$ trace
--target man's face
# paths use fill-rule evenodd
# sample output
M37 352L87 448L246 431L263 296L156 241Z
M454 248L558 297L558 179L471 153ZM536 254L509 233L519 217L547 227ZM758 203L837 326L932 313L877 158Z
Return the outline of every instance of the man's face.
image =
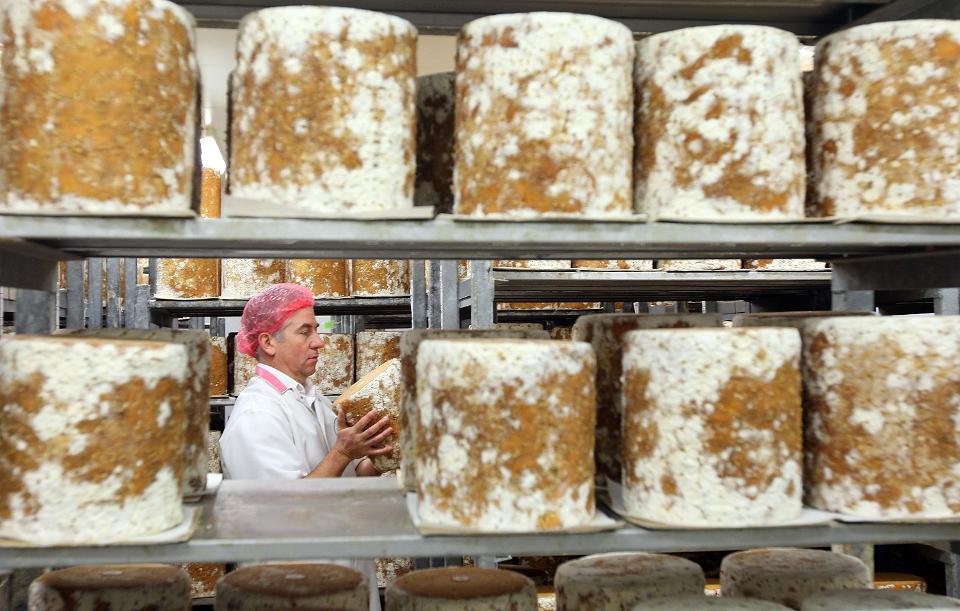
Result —
M284 324L277 335L274 344L276 351L275 358L288 372L295 373L304 380L314 373L317 367L318 353L323 344L323 339L317 332L318 326L312 308L302 308L294 313Z

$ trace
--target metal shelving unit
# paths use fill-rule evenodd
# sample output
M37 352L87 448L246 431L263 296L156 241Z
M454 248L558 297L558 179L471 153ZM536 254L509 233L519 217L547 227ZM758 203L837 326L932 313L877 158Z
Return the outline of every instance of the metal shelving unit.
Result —
M791 528L655 530L626 526L610 532L579 534L499 535L481 536L421 536L410 520L403 496L394 480L332 479L291 482L224 481L217 495L205 498L203 518L195 536L188 542L165 545L10 549L0 550L0 568L58 566L80 563L137 562L200 562L292 560L323 557L472 556L568 554L575 555L606 551L697 551L738 549L773 545L796 546L825 546L830 544L893 543L940 540L960 540L960 524L838 524Z
M385 297L375 298L351 297L349 298L321 299L315 300L314 308L317 315L367 314L372 315L410 315L410 297ZM148 304L151 312L171 316L213 316L220 317L241 315L247 300L243 299L187 300L152 299Z

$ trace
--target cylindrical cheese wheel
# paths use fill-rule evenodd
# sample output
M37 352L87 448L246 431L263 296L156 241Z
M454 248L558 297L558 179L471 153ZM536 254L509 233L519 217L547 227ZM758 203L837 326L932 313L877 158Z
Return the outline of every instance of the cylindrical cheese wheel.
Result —
M816 594L803 600L800 607L801 611L880 611L890 609L922 609L944 611L960 608L958 599L918 592L887 590L864 590L846 590Z
M356 296L370 297L375 296L387 296L410 295L409 262L404 260L362 259L353 259L351 263L351 293Z
M700 595L683 595L683 596L655 599L641 603L633 607L631 611L688 611L692 609L702 610L733 611L787 611L791 608L771 602L745 598L737 598L733 599L727 598L711 597Z
M399 440L402 430L400 419L401 395L401 368L399 358L394 358L376 367L343 392L333 403L334 412L342 409L348 426L354 426L359 420L372 411L377 412L380 417L389 417L389 425L394 432L382 443L392 446L393 450L390 454L371 457L372 464L381 474L394 471L399 467L401 450Z
M285 261L281 259L222 259L221 264L222 279L221 284L221 298L228 299L249 299L269 286L285 281Z
M356 354L357 368L356 375L358 379L362 377L385 362L400 356L400 349L399 344L403 331L361 331L356 334Z
M355 335L348 333L333 333L322 335L324 341L318 352L317 370L310 377L317 392L327 395L338 394L342 393L353 384L355 377Z
M801 603L807 597L820 592L859 588L872 588L873 584L869 568L859 559L843 554L818 550L787 548L768 548L751 550L730 554L722 560L720 572L721 591L724 598L755 598L779 603L798 610Z
M248 356L239 352L235 351L233 358L233 382L231 392L232 395L239 395L254 376L258 362L256 358Z
M865 311L837 312L829 311L819 311L799 312L762 312L747 314L737 314L732 321L734 327L790 327L802 330L807 321L822 318L832 318L852 316L873 316L875 312Z
M298 259L291 259L286 262L286 274L285 281L302 285L308 288L316 299L336 297L346 297L350 295L348 284L348 260Z
M814 319L804 324L804 359L805 431L807 503L820 509L877 518L955 517L960 513L960 489L957 485L957 474L960 470L960 369L956 368L960 345L960 317L946 316L923 318L863 316Z
M630 75L635 52L631 31L622 24L592 16L561 13L500 14L470 22L460 32L457 55L455 212L475 216L501 214L517 217L533 217L551 214L602 216L631 214L631 175L633 94Z
M712 314L671 315L628 314L597 314L578 317L572 331L572 340L588 342L593 346L597 361L596 393L597 401L596 410L597 414L595 454L597 476L617 482L621 481L622 384L623 340L627 332L640 329L704 327L719 327L721 323L720 316Z
M214 607L217 611L270 611L276 609L310 608L315 609L335 609L347 611L367 611L369 602L369 585L361 573L350 568L332 564L282 563L242 567L228 574L217 583Z
M79 566L49 572L39 577L30 585L28 611L63 611L89 609L100 611L140 611L146 609L157 609L175 611L188 611L191 607L191 587L189 575L179 567L161 564L113 565Z
M237 67L233 78L231 138L231 193L237 196L269 200L285 206L326 212L406 208L413 205L415 160L416 30L408 21L385 14L345 8L296 6L264 9L250 14L240 23L237 48Z
M746 259L741 262L742 269L748 269L768 271L814 271L827 269L827 263L813 259Z
M415 190L415 200L417 205L434 207L438 213L451 213L453 208L454 135L455 115L454 105L455 72L445 72L419 77L417 81L418 88L417 111L417 160Z
M403 487L412 491L415 487L415 464L414 459L416 443L417 411L417 375L416 366L419 349L422 342L428 339L503 338L529 338L544 339L548 337L542 326L534 329L499 329L477 330L447 329L414 329L406 331L401 337L400 344L401 372L403 382L401 416L401 470Z
M674 329L633 331L625 335L623 363L623 498L627 514L656 522L687 526L747 526L782 523L797 518L802 510L802 454L800 361L801 341L796 329Z
M228 394L228 366L227 341L225 337L218 337L210 336L210 375L209 394L212 396L223 396Z
M537 260L495 260L491 263L493 268L515 268L537 270L555 270L570 269L572 260L535 259Z
M201 185L200 208L199 213L202 218L221 218L221 176L219 172L211 168L203 167L201 175Z
M649 259L637 260L589 260L582 259L571 261L571 267L576 268L601 269L632 271L649 271L653 269L654 261Z
M220 295L220 275L221 271L219 259L166 258L159 258L157 262L157 272L155 297L159 299L217 299Z
M812 145L817 198L813 212L819 215L848 217L872 214L937 218L960 217L960 96L955 85L960 78L960 23L954 20L911 20L869 24L844 30L822 40L817 47L816 78L813 108L814 134Z
M655 266L658 271L728 271L741 269L741 263L739 259L662 259L656 261Z
M48 545L103 544L168 530L182 521L181 498L187 413L190 408L188 354L187 346L172 343L79 337L15 335L0 342L0 405L6 406L0 413L0 478L0 537Z
M676 556L640 553L611 553L590 556L567 562L559 567L554 580L557 596L558 608L567 611L619 611L623 609L633 609L635 604L656 598L695 594L703 595L705 583L704 571L696 563Z
M508 609L512 611L537 611L537 593L533 582L526 577L514 572L490 569L456 567L415 571L399 578L387 587L385 611L502 611Z
M635 80L637 89L636 146L636 208L651 215L690 219L764 219L804 216L805 180L803 113L799 44L794 34L768 27L736 25L722 25L683 29L650 36L638 44Z
M0 7L0 46L4 47L0 131L0 208L16 212L131 215L188 212L192 206L197 145L198 66L194 53L194 20L185 9L165 0L117 0L109 2L74 2L70 0L51 0L42 2L9 2Z
M416 364L418 416L415 456L419 499L418 513L422 523L447 527L466 527L490 530L534 531L583 526L594 516L594 471L592 457L595 416L594 380L596 364L592 349L587 343L543 340L466 339L462 340L427 340L420 346Z

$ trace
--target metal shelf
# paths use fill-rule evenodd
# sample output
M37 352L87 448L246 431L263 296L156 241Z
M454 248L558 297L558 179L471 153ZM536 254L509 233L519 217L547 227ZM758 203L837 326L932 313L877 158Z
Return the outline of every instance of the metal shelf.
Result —
M410 315L410 297L353 297L335 299L316 299L314 305L315 313L319 315L340 315L347 314L370 315ZM248 301L244 299L236 300L224 299L202 300L176 300L154 299L149 301L150 311L172 316L239 316Z
M185 219L71 218L67 223L60 217L0 216L0 237L26 239L69 255L119 257L356 258L443 259L630 258L832 258L853 255L895 254L960 248L960 231L951 225L857 224L730 224L601 222L508 222L455 220L446 216L428 220L340 220L232 218L222 219Z
M659 0L523 0L519 1L495 0L491 1L465 0L438 2L430 0L343 0L337 4L391 13L411 21L424 33L455 33L465 22L494 13L537 11L559 11L594 14L620 21L638 33L658 32L676 28L724 23L764 24L783 28L804 36L819 36L842 27L855 18L866 15L890 0L754 0L750 2L731 0L678 0L674 2ZM279 4L266 0L177 0L192 11L201 26L216 27L235 27L240 19L250 11Z
M421 536L412 524L396 480L352 478L285 482L225 481L216 496L205 498L203 519L192 541L180 544L54 548L0 548L0 568L19 568L117 562L202 562L291 560L321 557L408 557L468 555L577 555L605 551L698 551L740 549L772 545L795 546L822 546L838 543L897 543L960 539L960 524L842 524L806 527L711 530L648 530L631 526L604 533L473 536Z
M762 271L676 272L638 271L534 271L522 270L512 271L494 270L491 275L494 288L494 298L497 302L520 301L554 301L558 302L581 301L653 301L668 298L672 300L733 300L775 295L806 295L815 291L829 292L831 279L831 271L786 271L782 272ZM461 285L461 299L469 300L470 282L465 280Z

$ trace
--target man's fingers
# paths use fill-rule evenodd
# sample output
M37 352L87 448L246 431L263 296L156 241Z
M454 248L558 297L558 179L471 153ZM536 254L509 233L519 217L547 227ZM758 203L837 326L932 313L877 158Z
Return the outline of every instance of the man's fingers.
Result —
M365 415L356 423L355 428L359 431L365 431L371 424L375 420L380 417L379 413L375 411L370 411Z
M338 424L338 428L342 430L343 429L348 427L346 420L345 414L342 407L339 407L337 416Z
M366 454L370 457L377 456L381 456L389 454L393 452L393 446L387 446L381 448L372 450Z
M368 427L361 433L361 437L365 439L370 439L379 432L385 427L389 425L389 418L385 416L378 421L372 424Z
M393 432L392 428L388 428L366 442L370 445L377 445L392 434Z

